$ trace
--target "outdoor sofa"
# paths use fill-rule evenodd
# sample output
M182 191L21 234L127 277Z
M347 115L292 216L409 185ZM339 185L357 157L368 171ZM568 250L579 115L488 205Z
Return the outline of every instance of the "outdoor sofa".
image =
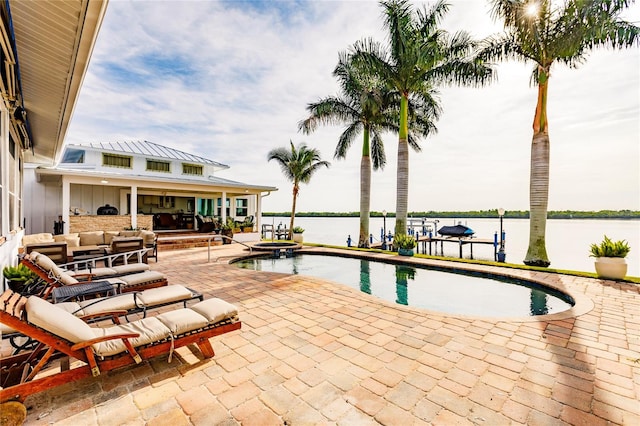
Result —
M125 251L126 246L131 246L125 242L138 238L142 239L142 247L154 249L147 256L157 258L157 236L153 231L143 230L132 231L128 230L120 231L91 231L58 235L53 235L49 233L42 233L26 235L22 237L22 251L27 253L34 251L46 254L57 263L66 263L78 253L82 254L92 252L116 253Z

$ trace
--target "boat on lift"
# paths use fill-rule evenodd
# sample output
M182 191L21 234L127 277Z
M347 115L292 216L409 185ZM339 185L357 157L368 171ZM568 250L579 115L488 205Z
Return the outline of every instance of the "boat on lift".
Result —
M442 236L461 237L469 237L473 236L475 232L470 228L463 225L459 224L454 226L443 226L436 232Z

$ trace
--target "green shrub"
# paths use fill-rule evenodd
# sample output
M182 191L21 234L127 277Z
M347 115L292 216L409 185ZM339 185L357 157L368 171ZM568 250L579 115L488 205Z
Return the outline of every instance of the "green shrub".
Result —
M293 234L294 233L303 233L305 231L302 227L296 226L292 229Z
M613 241L605 235L603 241L599 244L591 244L590 249L591 252L590 257L617 257L622 258L626 257L630 250L630 248L626 240Z

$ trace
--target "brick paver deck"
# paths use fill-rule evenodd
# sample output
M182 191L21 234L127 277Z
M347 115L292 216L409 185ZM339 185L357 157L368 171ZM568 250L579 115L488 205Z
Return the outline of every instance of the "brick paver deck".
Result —
M546 282L577 297L578 304L573 312L539 319L493 319L449 316L387 303L347 287L312 278L244 270L225 263L226 256L241 250L235 246L214 248L215 262L207 263L206 248L160 253L160 260L151 267L167 273L170 283L186 284L204 292L205 296L222 298L239 306L243 329L214 339L215 358L202 361L196 349L181 348L170 365L165 356L100 378L79 381L27 398L28 424L109 425L301 425L314 424L369 425L452 424L501 425L505 424L552 425L640 424L640 286L547 273L509 270L510 274ZM493 268L473 266L487 271Z

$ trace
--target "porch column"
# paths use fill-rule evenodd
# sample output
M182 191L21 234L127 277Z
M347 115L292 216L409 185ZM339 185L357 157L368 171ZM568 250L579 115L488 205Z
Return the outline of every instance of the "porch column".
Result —
M64 174L62 177L62 218L64 225L63 233L66 234L70 233L70 184L69 179Z
M12 229L9 219L9 192L14 190L13 188L9 189L9 129L9 122L8 113L3 102L0 106L0 163L0 198L0 236L4 236L8 235ZM26 195L22 193L23 201ZM22 204L24 207L24 200Z
M255 193L256 201L256 210L255 214L256 224L256 228L257 232L262 233L261 222L261 211L262 197L261 193L257 193L256 195Z
M131 218L131 227L136 230L137 226L137 185L132 185L131 188L130 212Z
M225 224L227 219L226 210L226 203L227 195L226 191L223 191L222 193L221 208L221 220L223 224Z

